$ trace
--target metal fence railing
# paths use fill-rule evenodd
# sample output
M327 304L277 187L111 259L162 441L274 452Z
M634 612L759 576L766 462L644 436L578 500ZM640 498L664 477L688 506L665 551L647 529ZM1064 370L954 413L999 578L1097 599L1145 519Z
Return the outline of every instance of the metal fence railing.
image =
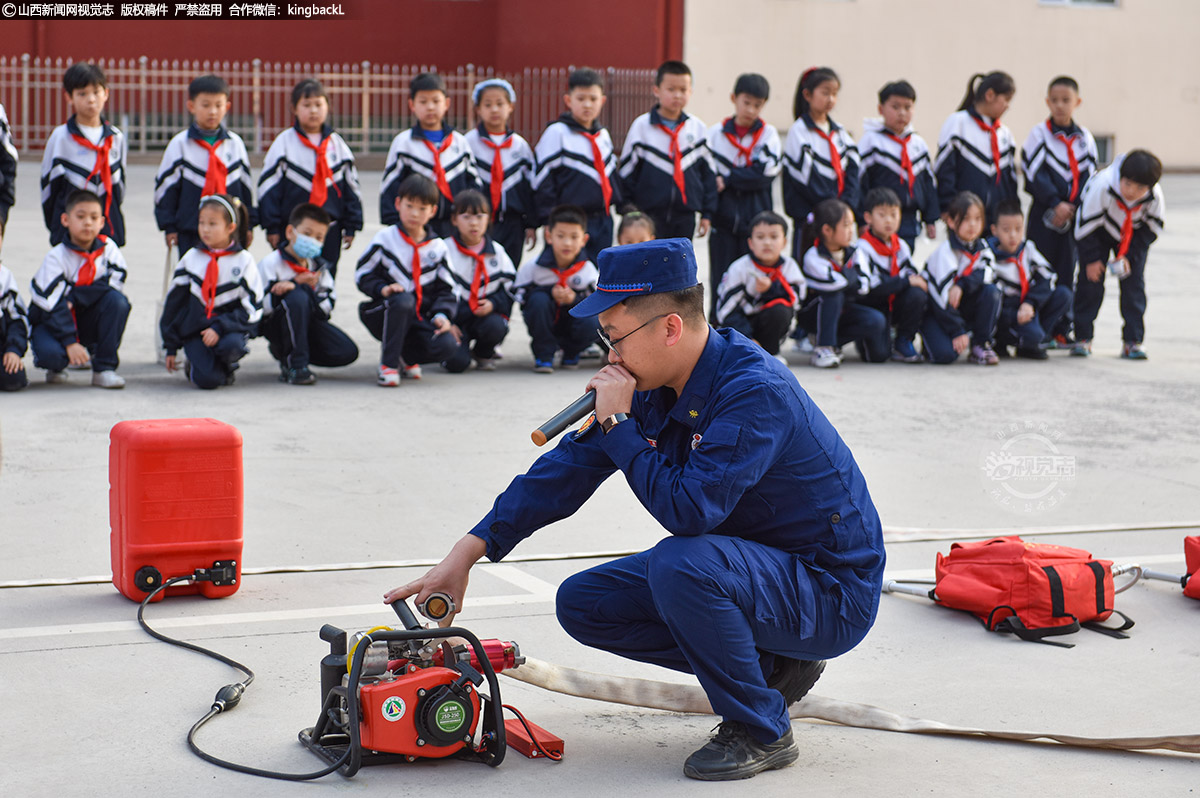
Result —
M101 59L96 62L106 73L110 95L105 116L125 132L131 153L163 149L173 135L191 122L186 106L188 84L194 77L212 72L226 78L231 88L231 108L225 124L243 136L251 153L263 153L278 132L292 123L290 92L301 78L313 77L325 84L331 108L331 123L357 154L385 152L396 133L414 123L408 108L410 80L429 67L362 62L345 64L224 61L155 60L144 57L123 59ZM52 130L69 116L61 86L62 75L71 60L27 55L0 57L0 103L6 108L16 144L23 153L40 151ZM449 121L462 131L476 124L470 93L477 80L499 76L511 82L518 96L512 120L514 129L534 144L545 124L560 114L570 68L529 68L507 73L468 65L441 72L450 98ZM605 70L607 102L601 117L619 149L631 121L650 107L654 70L614 69Z

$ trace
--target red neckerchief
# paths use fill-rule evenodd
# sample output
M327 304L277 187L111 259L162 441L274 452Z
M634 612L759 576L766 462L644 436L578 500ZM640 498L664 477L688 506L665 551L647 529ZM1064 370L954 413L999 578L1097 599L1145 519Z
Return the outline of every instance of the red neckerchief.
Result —
M898 259L898 254L900 250L900 242L897 234L891 235L890 246L886 245L875 236L871 231L867 230L860 237L869 244L877 254L889 256L889 274L893 277L898 276L900 269ZM891 294L888 298L889 313L894 307L895 295Z
M752 154L764 131L766 126L761 124L753 134L749 146L743 146L740 141L740 136L724 130L724 134L728 140L736 149L738 153L745 161L745 166L751 166ZM723 127L728 124L734 118L730 117L725 120ZM735 158L735 167L737 158Z
M93 177L99 174L105 190L104 211L105 221L109 219L110 215L112 195L112 176L109 158L114 139L112 135L104 137L99 145L94 144L84 136L72 133L72 138L80 145L96 153L96 158L92 169L85 179L85 183L89 183Z
M883 132L885 136L898 144L900 148L901 158L901 166L905 172L910 198L914 197L914 176L912 162L907 147L908 142L911 137L911 133L903 136L897 136L885 129Z
M787 298L779 297L770 301L763 305L763 309L785 303L790 307L794 306L796 302L796 295L790 284L784 278L782 272L783 266L786 262L784 258L780 258L777 265L773 267L764 265L751 254L750 259L757 269L770 278L772 282L778 282L784 289Z
M454 244L463 255L472 258L475 264L468 303L472 313L476 312L480 303L479 292L481 285L485 288L490 282L486 267L486 256L481 253L476 253L462 244L457 238L453 238Z
M429 238L418 244L409 237L401 226L397 225L396 229L403 241L411 247L413 252L411 270L412 278L414 285L414 293L417 319L421 319L422 292L421 275L422 267L420 249L434 241L434 238Z
M561 287L567 287L569 278L578 272L586 266L588 262L586 259L577 262L566 269L560 270L556 268L557 280L557 285Z
M1023 303L1027 294L1029 286L1029 281L1024 262L1025 258L1024 245L1020 250L1015 254L1004 259L1015 264L1018 272L1020 285L1020 299Z
M430 151L435 180L440 193L445 197L448 202L453 202L453 198L444 167L441 161L441 156L453 142L453 131L446 130L442 142L437 147L425 137L423 132L419 138Z
M303 274L311 272L312 270L302 265L298 262L293 260L291 255L286 250L281 248L280 251L281 257L285 264L296 274Z
M995 181L998 186L1001 181L1001 158L997 132L1001 124L999 118L994 119L990 125L984 122L979 116L969 113L969 115L980 128L990 134L990 140L993 159L996 172Z
M212 250L201 246L201 251L209 256L209 260L201 288L201 295L205 304L206 318L212 318L219 279L219 258L232 253L234 251L232 247L216 250Z
M107 238L101 234L96 240L100 242L100 247L90 252L84 252L80 250L74 250L82 257L83 261L78 271L75 282L75 286L87 286L93 284L97 273L96 261L105 251Z
M673 162L673 172L674 182L680 193L683 203L687 203L684 174L682 166L681 153L678 141L678 137L684 127L684 119L681 115L673 129L661 123L655 125L669 137L670 141L669 151Z
M1121 232L1121 238L1116 258L1119 259L1124 258L1129 250L1132 238L1132 222L1133 208L1126 205L1122 198L1117 197L1116 201L1125 214Z
M813 121L811 130L827 142L829 149L829 158L831 166L835 173L837 178L838 190L838 196L842 195L845 185L845 178L840 156L833 138L836 131L831 120L829 122L831 129L830 133L826 133L817 126Z
M1048 130L1054 138L1063 143L1067 152L1072 178L1071 190L1068 202L1074 203L1079 191L1080 173L1078 161L1073 148L1073 141L1079 134L1074 132L1069 136L1062 133L1056 133L1052 126L1052 120L1047 119L1046 124Z
M604 160L597 140L602 131L592 133L579 129L579 133L589 140L592 149L593 163L597 173L601 188L604 206L606 212L611 202L612 190L610 181L606 172Z
M969 263L961 275L956 274L953 281L956 283L961 279L968 277L973 271L975 266L983 252L982 246L974 253L969 252L962 248L954 246L954 237L951 240L951 248L961 254L967 257Z
M194 143L208 151L209 157L205 175L205 182L202 192L202 196L207 196L226 193L226 183L228 171L226 164L218 157L217 152L222 140L218 140L212 144L201 138L191 138Z
M497 217L500 212L504 190L503 186L505 175L501 154L502 150L511 148L513 144L513 137L511 131L500 145L495 143L484 128L480 139L493 150L493 160L490 171L490 190L493 218Z
M303 131L297 130L300 141L315 153L315 164L309 202L322 208L328 198L328 191L327 182L332 183L334 189L338 196L341 196L340 189L333 180L333 175L326 156L327 147L332 135L323 137L319 145L314 145Z

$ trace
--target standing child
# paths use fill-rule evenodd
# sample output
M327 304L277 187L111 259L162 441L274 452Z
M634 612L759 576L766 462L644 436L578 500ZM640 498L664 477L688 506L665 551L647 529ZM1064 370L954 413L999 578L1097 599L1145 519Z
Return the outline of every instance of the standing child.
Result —
M927 144L922 137L914 132L911 123L916 96L915 90L907 80L887 83L878 93L880 119L864 120L864 134L858 145L861 161L860 195L864 197L874 188L888 188L901 200L901 219L897 233L912 252L923 221L926 235L931 239L936 237L936 223L940 216L938 198Z
M876 187L868 191L863 203L864 216L867 226L855 248L860 268L867 277L869 292L858 301L883 313L888 319L888 328L895 326L896 336L891 348L891 360L915 364L923 360L914 347L914 341L924 315L928 297L926 281L917 272L911 261L911 251L906 242L897 234L902 224L902 200L890 188Z
M18 153L13 141L11 130L5 111L4 106L0 103L0 224L7 221L9 210L15 202L15 186L18 157Z
M281 381L295 385L310 385L317 381L308 366L336 367L348 365L357 359L358 349L349 336L330 321L336 299L334 279L320 253L331 223L329 215L317 205L303 203L293 208L285 234L285 243L258 263L264 289L263 317L259 330L269 343L269 351L280 363Z
M200 245L188 251L179 261L165 302L160 325L168 372L176 371L178 350L182 348L186 355L188 379L198 388L210 389L233 384L238 361L248 353L247 342L260 320L263 296L261 276L253 258L245 248L249 237L249 211L238 198L225 195L212 195L201 200L198 218Z
M1050 83L1046 101L1051 117L1032 129L1021 152L1026 190L1033 199L1027 225L1027 237L1048 260L1056 275L1058 286L1070 289L1075 283L1076 254L1073 221L1084 188L1097 168L1098 155L1095 140L1091 133L1074 121L1073 114L1080 104L1077 81L1067 76L1058 76ZM1072 342L1069 338L1072 313L1069 307L1052 332L1059 346L1069 346Z
M995 339L1001 348L1000 354L1007 356L1007 346L1015 346L1017 356L1035 360L1044 360L1049 357L1044 347L1051 331L1072 303L1072 291L1066 286L1056 286L1056 275L1033 241L1025 239L1025 220L1018 200L1004 200L998 205L996 222L991 225L992 236L987 242L993 254L996 282L1002 293L1002 301Z
M934 165L939 201L944 217L949 204L962 192L971 191L985 204L985 225L994 221L996 207L1001 200L1018 197L1015 169L1015 142L1009 128L1001 123L1000 118L1008 108L1015 91L1014 79L1005 72L995 71L986 75L976 74L972 76L959 109L946 120L939 135L938 152Z
M197 230L199 205L202 197L218 194L236 195L250 212L251 226L257 223L257 213L253 203L249 158L243 141L239 135L226 129L223 124L229 105L230 88L223 78L210 74L193 79L189 85L187 107L194 120L189 128L175 135L168 144L155 179L155 217L169 247L177 247L179 257L200 243Z
M628 209L622 214L617 233L617 243L622 246L637 243L643 243L657 238L655 225L652 218L638 210Z
M836 349L853 340L863 361L876 363L886 361L891 349L886 315L860 301L869 291L868 278L860 268L853 244L856 237L854 212L846 202L838 199L825 199L816 206L802 232L802 270L807 281L808 297L800 317L806 329L816 329L816 344L811 355L811 364L821 369L840 366L841 358Z
M22 389L28 384L27 374L22 360L28 347L29 331L28 314L17 290L17 285L13 274L0 262L0 343L2 355L0 359L0 391L10 392ZM0 247L3 242L5 221L0 217Z
M563 99L568 110L547 126L536 145L535 153L536 167L531 183L535 196L534 222L538 226L544 225L553 209L566 204L584 209L587 220L587 254L594 262L599 251L612 245L613 233L611 208L621 204L622 198L615 174L617 163L610 134L597 120L605 103L603 79L598 71L586 67L572 71L568 79L568 89Z
M378 232L357 265L356 284L370 298L359 305L359 316L368 331L383 343L376 381L382 387L399 387L402 367L406 378L422 379L421 363L448 361L458 349L459 341L451 320L457 309L457 298L453 278L449 271L445 242L428 226L438 212L441 193L434 181L419 174L410 174L397 186L394 204L399 222Z
M749 253L750 223L762 212L773 208L772 185L782 168L781 140L775 127L764 123L760 116L769 95L769 83L761 74L747 73L737 77L731 97L735 113L709 130L708 146L714 159L718 197L709 244L710 273L709 278L712 305L715 310L720 282L730 264Z
M464 136L453 128L445 119L450 105L443 79L437 73L422 73L411 79L409 109L418 121L410 129L402 131L394 138L387 155L380 191L380 218L383 225L394 225L400 222L396 207L399 186L409 174L419 174L434 181L439 194L435 215L429 225L440 238L451 233L450 219L454 195L459 191L481 187L471 147Z
M455 280L459 298L458 311L454 321L461 334L460 346L455 355L445 361L445 367L452 372L462 372L469 366L473 357L478 369L489 371L495 369L496 349L507 335L513 303L512 286L515 276L515 267L505 251L488 233L491 209L485 196L476 190L467 190L456 194L452 222L456 232L445 240L450 271Z
M494 216L488 235L506 251L511 263L519 260L524 246L534 242L533 199L531 184L534 159L530 145L509 126L516 97L514 89L507 80L492 78L476 84L471 95L481 123L466 134L484 192L490 196Z
M962 192L944 207L949 237L932 253L923 270L930 297L921 330L926 358L937 364L949 364L970 347L970 361L982 365L996 365L999 361L991 345L1001 306L1001 293L993 283L993 255L982 238L985 212L982 199L970 192Z
M562 350L561 366L566 369L578 369L580 354L597 341L595 317L575 318L568 311L597 289L598 270L584 252L587 241L587 218L582 209L572 206L562 206L551 211L545 230L546 245L537 259L525 261L517 273L513 292L521 305L535 360L534 372L553 373L556 350Z
M68 67L63 76L63 88L72 112L66 123L55 128L46 143L41 168L42 207L51 245L58 245L68 238L63 220L67 198L76 190L85 189L102 198L103 230L97 231L119 247L125 244L125 227L121 206L125 193L126 144L124 134L104 120L103 113L108 97L106 76L100 68L92 64L79 62Z
M1146 150L1133 150L1096 174L1086 188L1078 211L1075 232L1081 266L1074 301L1076 341L1071 354L1081 356L1090 356L1094 322L1103 300L1106 268L1119 278L1121 314L1124 322L1122 358L1144 361L1148 356L1142 347L1146 301L1144 278L1148 249L1162 230L1164 215L1163 193L1159 184L1163 166L1158 158Z
M793 107L795 122L788 133L784 147L783 197L785 210L799 231L818 204L827 199L838 199L853 208L858 206L860 160L853 138L847 130L833 121L830 115L836 105L840 84L839 76L830 67L806 69L798 82ZM795 245L796 259L801 259L800 239L797 235Z
M119 365L118 350L131 307L123 292L127 269L122 254L114 241L100 233L106 227L103 200L88 190L76 189L64 199L61 226L66 233L63 241L50 250L31 283L30 337L35 366L47 369L46 380L49 384L66 382L68 366L82 367L91 361L93 386L119 390L126 381L115 372Z
M707 146L708 128L702 121L683 112L692 94L692 73L687 65L679 61L665 61L657 70L653 93L658 103L647 113L637 117L631 125L623 145L619 173L626 198L653 218L659 235L664 238L680 237L690 239L696 231L701 236L707 235L717 203L717 187L712 158ZM701 216L698 231L696 225L696 213Z
M714 314L718 325L732 328L759 343L766 352L787 363L779 354L780 345L806 292L805 279L798 264L787 253L787 223L783 217L770 210L763 210L750 221L749 252L733 262L723 275Z
M332 220L321 254L335 277L341 250L350 248L356 233L363 227L362 199L353 154L342 138L328 123L329 105L323 84L313 79L304 79L293 88L291 99L295 121L293 126L278 135L266 154L259 180L259 219L272 249L279 246L293 208L302 203L311 203L325 210Z

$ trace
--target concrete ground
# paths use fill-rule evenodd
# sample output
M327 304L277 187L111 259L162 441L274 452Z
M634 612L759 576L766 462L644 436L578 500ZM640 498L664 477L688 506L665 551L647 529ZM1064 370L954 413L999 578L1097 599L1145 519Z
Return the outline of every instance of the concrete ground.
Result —
M212 721L199 742L214 753L258 766L301 772L319 764L294 738L319 713L318 662L327 649L315 632L325 622L359 630L393 621L381 593L422 573L422 566L363 571L353 565L436 559L485 512L495 494L538 455L528 431L581 392L587 372L533 375L525 332L517 321L498 372L449 375L427 367L425 380L385 392L373 385L376 345L357 321L353 261L379 226L371 224L342 261L336 319L359 342L363 357L308 388L280 385L263 341L255 341L233 388L201 393L155 365L152 333L165 253L151 216L152 167L133 166L127 207L132 314L122 350L125 391L93 390L80 372L65 386L47 386L36 371L28 391L0 397L3 467L0 473L0 706L0 794L7 796L164 794L192 796L213 788L251 795L291 794L299 788L216 769L188 753L183 736L232 673L223 665L149 639L134 623L136 606L105 584L12 588L12 582L109 577L107 432L122 419L210 416L238 427L245 440L245 568L348 565L329 572L250 575L229 599L174 598L147 611L159 627L247 662L259 674L236 713ZM1054 352L1049 362L1006 361L996 368L860 364L852 354L839 371L816 371L793 354L793 371L855 451L886 526L922 528L1021 528L1027 538L1088 548L1102 557L1183 573L1181 536L1198 530L1045 535L1055 527L1200 520L1200 346L1193 321L1200 288L1200 177L1166 178L1168 227L1150 255L1147 363L1122 362L1116 296L1111 292L1099 319L1095 356L1085 361ZM1070 651L985 633L973 619L907 596L884 596L876 627L860 647L830 664L815 693L951 723L1099 736L1196 733L1195 665L1200 659L1200 607L1167 583L1139 583L1117 602L1139 625L1121 642L1084 631ZM730 788L755 795L972 794L1181 795L1200 784L1200 757L1166 753L1102 753L1048 745L921 737L797 722L798 765ZM683 778L681 764L717 721L576 699L503 680L504 699L567 741L561 765L511 755L498 770L454 761L366 769L350 781L334 775L302 789L380 795L420 789L578 795L605 783L627 795L679 795L705 789ZM566 576L600 559L485 565L477 569L460 622L482 636L516 640L529 656L583 669L679 681L682 677L583 648L563 634L553 616L554 587ZM611 479L581 512L526 541L515 554L629 551L650 546L663 535L619 479ZM46 251L33 162L23 162L2 259L25 287ZM887 551L892 575L928 577L949 540L899 542ZM1054 456L1064 467L1055 480L1020 485L987 469L1010 454ZM374 219L379 173L363 174L369 219Z

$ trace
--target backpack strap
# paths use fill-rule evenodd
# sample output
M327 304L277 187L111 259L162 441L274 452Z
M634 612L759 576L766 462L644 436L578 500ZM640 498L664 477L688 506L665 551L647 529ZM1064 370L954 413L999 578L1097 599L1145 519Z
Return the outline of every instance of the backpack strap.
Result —
M1077 620L1065 626L1049 627L1033 629L1026 627L1017 615L1013 607L1006 605L1001 605L993 608L984 624L989 630L999 633L1010 633L1025 641L1036 642L1066 648L1073 648L1074 644L1044 639L1047 637L1068 634L1079 631L1080 626ZM998 621L994 621L994 617L997 612L1004 609L1010 610L1010 614Z
M1129 637L1124 631L1134 626L1134 621L1124 614L1106 606L1104 587L1105 568L1098 562L1090 560L1087 564L1094 574L1096 583L1097 616L1109 612L1119 616L1123 621L1122 625L1115 627L1104 626L1098 621L1090 621L1083 623L1081 627L1119 639L1125 639Z

